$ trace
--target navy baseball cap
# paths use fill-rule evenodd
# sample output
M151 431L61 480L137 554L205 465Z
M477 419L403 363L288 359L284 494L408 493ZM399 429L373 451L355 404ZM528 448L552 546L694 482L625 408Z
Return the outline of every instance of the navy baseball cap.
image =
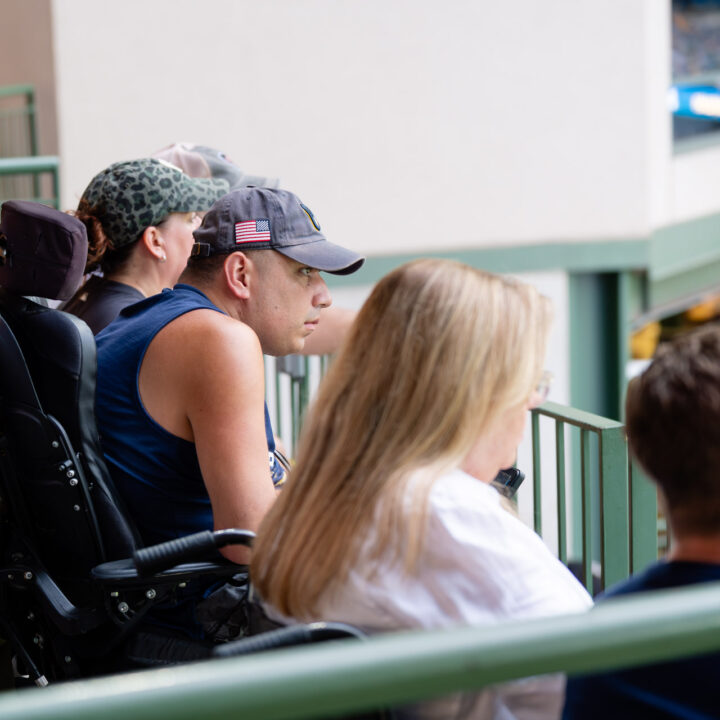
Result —
M205 216L201 225L194 233L195 242L190 256L197 257L209 256L253 249L271 249L307 266L323 271L343 275L350 274L361 268L365 258L357 253L329 242L320 231L320 226L309 208L294 194L285 190L272 188L251 187L234 190L216 201Z

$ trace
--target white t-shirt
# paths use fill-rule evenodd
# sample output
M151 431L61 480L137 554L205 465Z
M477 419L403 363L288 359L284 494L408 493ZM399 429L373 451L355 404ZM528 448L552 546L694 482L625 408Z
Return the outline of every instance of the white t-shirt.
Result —
M460 470L456 470L436 479L429 494L427 531L416 574L408 575L399 563L382 561L371 566L360 560L343 585L321 598L317 619L350 623L370 633L411 628L436 628L463 625L486 625L514 619L528 619L587 610L592 604L591 597L565 566L554 557L537 534L504 508L497 490ZM456 696L425 704L410 713L415 717L451 718L456 717L531 720L547 720L560 716L564 693L564 677L556 675L529 679L487 689L476 695ZM268 615L287 621L268 607Z

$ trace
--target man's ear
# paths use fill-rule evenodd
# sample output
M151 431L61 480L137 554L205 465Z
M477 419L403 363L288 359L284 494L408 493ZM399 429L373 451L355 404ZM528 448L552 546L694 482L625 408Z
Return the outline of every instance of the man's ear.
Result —
M149 253L160 262L164 262L167 258L165 241L156 226L148 226L143 232L141 236L140 241Z
M232 294L241 299L248 299L250 296L250 288L252 284L252 276L255 270L253 263L245 253L239 251L229 254L224 263L223 268L227 285Z

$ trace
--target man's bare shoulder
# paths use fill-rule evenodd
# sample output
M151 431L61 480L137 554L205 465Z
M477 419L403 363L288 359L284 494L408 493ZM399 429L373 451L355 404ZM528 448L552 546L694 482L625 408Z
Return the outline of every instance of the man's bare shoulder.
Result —
M208 309L198 309L177 318L163 328L153 340L147 350L141 371L141 391L150 392L148 386L175 394L179 405L183 405L189 396L204 393L217 386L225 386L227 392L264 382L264 370L262 350L257 335L249 326L224 314Z
M198 309L180 316L167 325L158 335L154 341L168 350L178 353L179 359L188 355L203 356L210 354L225 358L229 356L244 359L250 356L262 359L262 352L257 335L248 325L223 313L208 309Z
M162 329L151 342L144 357L139 376L140 395L147 411L154 420L171 433L190 441L197 442L197 434L203 418L229 426L242 415L237 408L244 408L259 415L261 428L264 391L264 369L262 352L258 338L251 328L238 320L209 309L198 309L176 318Z

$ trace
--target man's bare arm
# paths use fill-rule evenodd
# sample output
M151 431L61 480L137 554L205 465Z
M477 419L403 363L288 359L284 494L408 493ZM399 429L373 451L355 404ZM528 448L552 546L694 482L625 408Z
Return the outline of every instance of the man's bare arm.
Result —
M156 385L153 391L155 406L161 408L161 417L156 417L148 406L149 413L168 430L195 443L200 468L211 503L215 529L241 528L255 531L276 497L270 476L264 420L264 371L260 345L256 335L248 326L214 311L195 311L179 318L164 329L152 343L141 372L141 394L150 381L144 370L155 368ZM222 551L225 556L238 563L247 563L250 555L244 547L228 547Z
M317 355L332 354L337 352L351 325L358 311L331 306L322 310L317 328L306 339L302 355Z

